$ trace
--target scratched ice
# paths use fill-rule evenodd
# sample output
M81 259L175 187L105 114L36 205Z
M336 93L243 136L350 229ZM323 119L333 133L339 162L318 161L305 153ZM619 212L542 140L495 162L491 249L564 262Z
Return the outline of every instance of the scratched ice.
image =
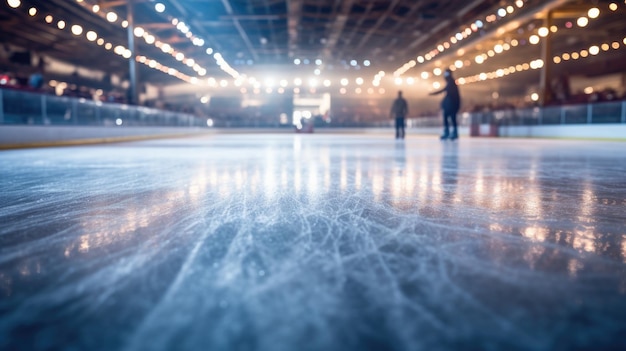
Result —
M418 350L519 350L626 349L626 148L624 143L564 141L463 139L455 145L424 137L395 142L390 135L218 135L202 138L164 140L97 146L4 151L0 153L0 350Z

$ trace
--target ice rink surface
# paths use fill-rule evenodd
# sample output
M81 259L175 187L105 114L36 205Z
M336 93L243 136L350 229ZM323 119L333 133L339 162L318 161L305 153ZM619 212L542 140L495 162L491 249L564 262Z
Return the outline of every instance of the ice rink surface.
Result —
M92 146L0 151L0 350L626 350L626 143L548 140L470 139L442 143L432 137L413 137L398 142L390 135L217 134L212 136Z

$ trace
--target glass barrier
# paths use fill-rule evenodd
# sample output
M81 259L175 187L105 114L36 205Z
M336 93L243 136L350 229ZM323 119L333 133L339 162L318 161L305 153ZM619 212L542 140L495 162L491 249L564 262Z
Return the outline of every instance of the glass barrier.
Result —
M106 103L71 97L49 95L14 89L0 89L0 124L110 126L156 126L179 127L207 127L207 119L187 114L167 111L151 108L113 103ZM626 123L626 101L614 101L586 104L528 108L466 113L459 114L458 123L462 126L473 124L491 124L507 126L617 123ZM229 128L248 127L279 128L292 126L260 121L230 119L219 122L216 126ZM355 127L359 128L378 127L393 127L393 121L387 119L376 122L335 122L315 127ZM440 127L443 119L439 116L407 118L407 128Z
M167 111L144 107L112 103L106 103L79 98L43 94L21 90L7 89L0 89L0 124L43 125L70 125L93 126L157 126L180 127L207 127L207 119L187 114Z
M523 126L546 125L581 124L626 123L626 101L613 101L576 105L571 105L527 108L477 112L468 112L459 114L459 125L478 124L492 124L504 126ZM422 117L409 119L408 127L416 128L425 127L441 126L443 117Z

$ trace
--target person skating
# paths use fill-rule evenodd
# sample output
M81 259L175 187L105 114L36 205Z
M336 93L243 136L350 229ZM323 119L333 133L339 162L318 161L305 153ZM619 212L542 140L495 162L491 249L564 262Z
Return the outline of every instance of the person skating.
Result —
M397 99L394 102L391 108L390 114L392 118L395 118L396 139L404 139L405 135L405 118L408 113L408 105L406 101L402 96L402 91L399 91Z
M435 95L446 92L446 94L441 104L444 122L444 131L440 138L442 140L448 139L453 140L458 139L457 120L456 116L460 108L460 96L458 88L452 75L452 70L446 69L444 73L444 77L446 81L446 85L443 89L430 93L430 95ZM450 125L452 123L452 132L450 135Z

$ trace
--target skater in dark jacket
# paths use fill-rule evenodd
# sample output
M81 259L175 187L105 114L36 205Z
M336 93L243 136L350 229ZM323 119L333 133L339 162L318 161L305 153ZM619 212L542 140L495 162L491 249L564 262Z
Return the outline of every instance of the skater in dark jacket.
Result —
M404 139L405 135L405 118L408 113L408 105L406 100L402 96L402 91L399 91L397 99L394 102L391 108L390 114L392 118L395 118L396 139Z
M430 95L436 95L445 92L446 94L441 104L443 112L444 126L444 131L441 137L442 140L449 139L454 140L458 138L457 121L456 116L460 108L460 96L459 91L452 74L451 70L448 69L443 73L446 81L446 86L441 90L430 93ZM449 132L449 124L452 123L452 133Z

